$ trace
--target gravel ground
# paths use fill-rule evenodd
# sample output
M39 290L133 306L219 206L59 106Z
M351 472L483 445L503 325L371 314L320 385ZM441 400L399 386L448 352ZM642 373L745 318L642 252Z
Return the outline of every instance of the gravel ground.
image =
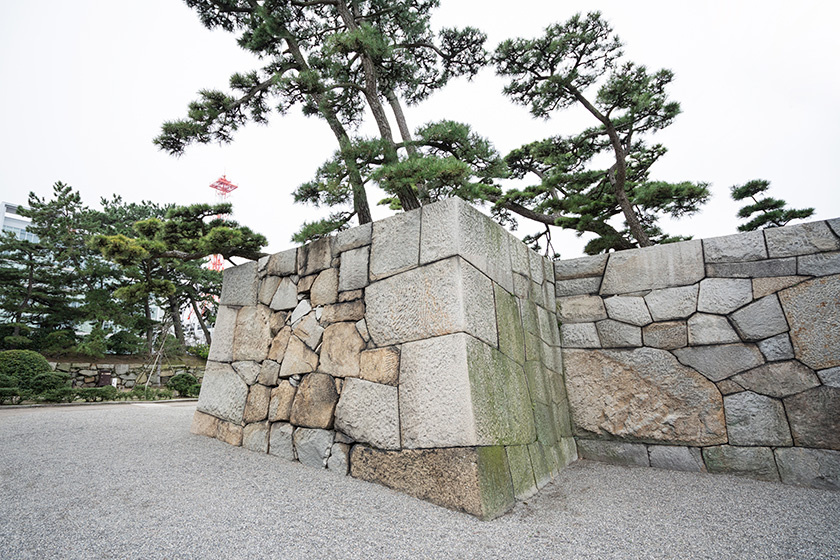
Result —
M195 402L10 409L0 410L0 557L5 558L481 558L671 558L778 559L840 558L840 493L779 485L726 476L619 467L584 461L573 464L537 496L495 521L483 522L371 484L230 446L188 433Z

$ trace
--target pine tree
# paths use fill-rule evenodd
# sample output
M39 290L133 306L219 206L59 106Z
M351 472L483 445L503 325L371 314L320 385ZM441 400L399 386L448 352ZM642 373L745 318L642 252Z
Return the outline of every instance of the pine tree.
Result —
M743 232L772 227L782 227L795 219L804 219L814 215L815 208L795 209L788 209L784 207L788 204L783 200L765 196L771 182L759 179L750 181L743 185L735 185L730 188L732 198L736 201L749 199L753 202L740 209L737 214L738 218L750 219L746 223L738 226L738 230ZM757 213L752 219L748 218Z

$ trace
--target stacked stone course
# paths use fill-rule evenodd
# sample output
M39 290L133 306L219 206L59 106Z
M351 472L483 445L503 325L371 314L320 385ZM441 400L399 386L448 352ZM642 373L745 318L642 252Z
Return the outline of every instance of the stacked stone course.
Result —
M69 374L71 378L72 386L79 388L96 387L113 384L120 389L130 389L137 384L146 384L150 367L144 362L131 363L63 362L49 362L53 370ZM181 373L189 373L201 381L205 367L167 364L162 366L160 372L153 371L150 385L154 387L162 387L166 385L171 377Z

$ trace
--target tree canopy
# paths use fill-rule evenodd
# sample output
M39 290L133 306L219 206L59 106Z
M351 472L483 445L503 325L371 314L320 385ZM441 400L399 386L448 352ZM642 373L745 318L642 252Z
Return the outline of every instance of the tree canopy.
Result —
M814 215L815 208L793 209L786 208L787 204L784 200L769 197L765 195L770 186L770 182L762 179L750 180L745 185L735 185L730 188L731 197L736 201L750 200L753 202L741 208L737 214L737 218L748 219L746 223L739 225L738 230L744 232L770 227L780 227L784 226L794 219L804 219Z

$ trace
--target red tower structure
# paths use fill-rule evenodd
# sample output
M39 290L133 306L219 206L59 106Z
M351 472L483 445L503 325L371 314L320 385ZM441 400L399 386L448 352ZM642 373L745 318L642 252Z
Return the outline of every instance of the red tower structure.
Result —
M216 202L221 203L225 201L229 198L231 192L237 189L239 187L226 179L226 175L224 175L209 185L209 186L217 191L216 194ZM222 254L210 255L210 260L209 267L211 270L222 271L224 267ZM222 215L217 215L217 218L222 218Z

